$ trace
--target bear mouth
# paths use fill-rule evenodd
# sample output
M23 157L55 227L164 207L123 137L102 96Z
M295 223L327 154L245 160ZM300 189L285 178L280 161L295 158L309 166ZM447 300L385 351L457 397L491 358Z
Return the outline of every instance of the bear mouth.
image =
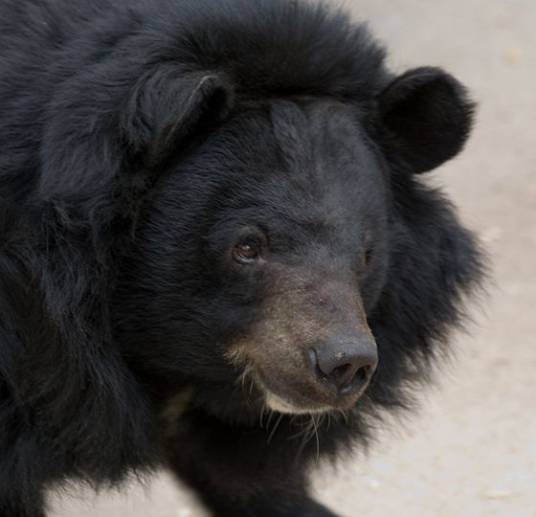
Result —
M263 390L265 398L265 404L269 409L280 413L296 415L305 414L315 414L324 413L332 410L332 408L328 406L308 407L302 406L298 406L290 400L282 398L269 389L264 388Z
M252 375L253 380L264 398L264 403L267 408L273 411L285 414L297 415L326 413L335 409L331 406L324 403L318 402L313 399L297 393L288 394L288 390L274 382L267 382L261 372L257 370ZM280 394L285 391L285 395Z

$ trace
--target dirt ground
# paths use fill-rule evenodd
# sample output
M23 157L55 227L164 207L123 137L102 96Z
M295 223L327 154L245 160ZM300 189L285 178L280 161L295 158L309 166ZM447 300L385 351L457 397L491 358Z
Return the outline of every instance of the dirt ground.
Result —
M318 497L346 517L424 516L457 517L536 517L536 246L536 28L536 3L532 0L451 0L447 2L419 0L346 0L357 18L368 20L374 32L389 44L391 65L398 70L425 64L442 65L464 81L471 89L480 106L475 134L463 155L431 175L431 182L445 186L459 205L465 220L479 232L491 254L494 283L489 290L489 297L474 308L475 322L470 335L457 336L457 359L438 376L437 386L423 394L422 411L384 431L368 458L356 456L336 472L328 469L319 473L316 484ZM53 497L53 517L200 517L204 515L192 497L162 476L144 489L135 484L121 495L104 493L97 496L74 490L71 497Z

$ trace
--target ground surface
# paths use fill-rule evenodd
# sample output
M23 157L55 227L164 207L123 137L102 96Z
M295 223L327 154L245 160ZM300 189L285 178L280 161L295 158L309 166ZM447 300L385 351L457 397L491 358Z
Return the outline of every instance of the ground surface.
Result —
M399 70L423 64L443 65L469 85L480 105L476 132L464 155L433 174L433 181L445 186L460 206L466 222L479 231L492 255L495 286L490 288L490 298L474 310L477 319L471 335L457 337L457 360L442 373L438 386L423 395L423 411L384 435L369 458L355 458L335 474L327 469L318 476L318 496L345 517L425 516L486 517L536 517L536 128L536 3L532 0L451 0L447 2L419 0L346 0L356 17L367 19L378 36L386 41L391 49L390 63ZM83 501L71 498L53 498L53 517L199 517L204 515L190 496L177 488L164 476L145 489L134 486L123 495L85 496Z

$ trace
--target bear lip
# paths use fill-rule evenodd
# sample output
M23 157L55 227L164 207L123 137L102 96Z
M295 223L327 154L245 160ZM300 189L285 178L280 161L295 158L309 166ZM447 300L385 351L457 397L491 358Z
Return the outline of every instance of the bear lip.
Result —
M280 397L273 392L263 387L265 394L265 402L267 407L272 410L280 413L297 415L301 414L324 413L332 410L333 408L326 406L313 407L309 408L297 406L293 403Z

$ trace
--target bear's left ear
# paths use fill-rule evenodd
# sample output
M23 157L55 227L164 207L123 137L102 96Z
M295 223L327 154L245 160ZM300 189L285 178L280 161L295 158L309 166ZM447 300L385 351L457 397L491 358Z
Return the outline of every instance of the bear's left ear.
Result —
M378 98L380 122L384 145L389 154L395 154L416 173L423 173L431 170L457 155L462 149L469 135L473 119L474 105L468 98L466 91L462 84L440 68L423 67L408 71L391 82Z

